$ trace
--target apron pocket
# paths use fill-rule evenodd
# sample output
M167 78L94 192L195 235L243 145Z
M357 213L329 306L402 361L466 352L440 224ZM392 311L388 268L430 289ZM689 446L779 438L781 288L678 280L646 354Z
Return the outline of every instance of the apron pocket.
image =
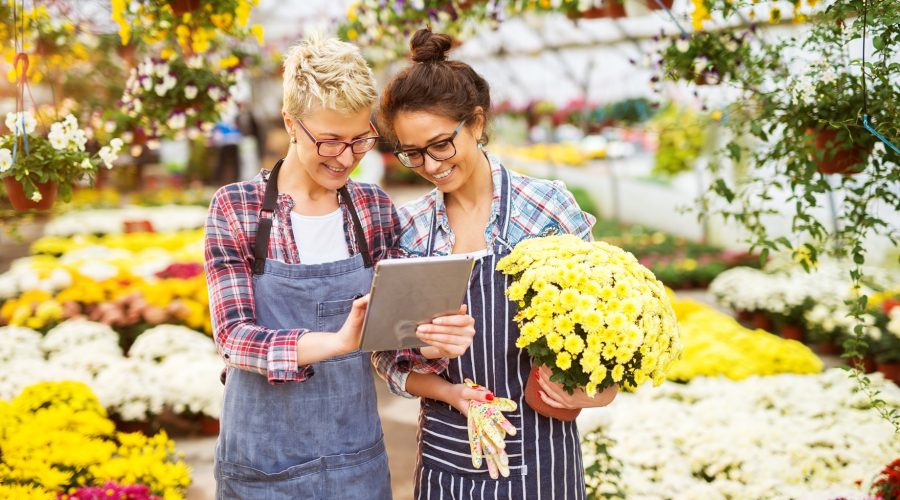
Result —
M317 330L324 332L335 332L342 326L352 308L354 298L340 300L319 302L317 306Z
M224 461L217 461L217 498L302 498L317 499L324 498L324 485L323 462L321 458L291 467L280 472L270 474L255 468Z

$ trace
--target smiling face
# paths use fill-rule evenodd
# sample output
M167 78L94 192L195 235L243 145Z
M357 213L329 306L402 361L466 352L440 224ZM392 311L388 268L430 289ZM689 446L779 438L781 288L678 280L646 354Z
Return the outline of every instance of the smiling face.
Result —
M475 170L483 160L482 152L478 147L477 138L481 136L483 128L482 115L478 114L471 120L463 124L452 141L452 146L447 142L461 122L449 117L422 111L399 112L393 122L394 131L397 137L400 151L424 148L430 146L429 151L439 158L452 153L454 147L456 152L451 157L444 160L437 160L424 153L424 164L411 169L431 182L442 192L451 193L467 183Z
M337 156L321 156L314 141L340 141L349 142L359 139L376 135L370 125L368 108L349 114L342 113L329 109L320 108L311 112L300 122L294 118L284 114L284 121L287 131L297 141L290 146L297 156L302 170L311 181L328 190L336 190L345 185L352 171L366 153L354 153L349 145ZM322 145L321 149L324 153L329 146Z

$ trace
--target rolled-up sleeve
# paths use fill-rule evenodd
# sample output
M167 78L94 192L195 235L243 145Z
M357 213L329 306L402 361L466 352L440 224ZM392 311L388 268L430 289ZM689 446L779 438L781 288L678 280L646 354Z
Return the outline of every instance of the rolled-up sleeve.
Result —
M297 363L297 340L309 330L300 328L286 329L269 329L256 324L250 257L243 249L249 249L246 239L237 222L232 208L221 189L212 199L205 228L205 268L207 280L214 337L218 349L227 366L265 375L270 383L307 380L314 373L311 366L300 367Z
M429 359L422 355L418 349L400 349L402 350L375 352L372 356L373 365L377 373L386 381L389 391L393 394L407 398L413 398L418 397L406 392L406 382L410 373L439 374L447 369L449 362L448 358Z

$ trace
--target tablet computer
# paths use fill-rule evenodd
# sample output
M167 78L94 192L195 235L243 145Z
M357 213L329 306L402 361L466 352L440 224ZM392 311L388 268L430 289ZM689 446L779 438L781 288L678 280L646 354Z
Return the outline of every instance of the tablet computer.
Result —
M392 350L427 346L415 334L418 325L428 323L440 316L457 313L464 300L475 259L471 256L462 255L458 256L448 256L382 260L376 265L370 293L370 301L365 315L360 350L368 352Z

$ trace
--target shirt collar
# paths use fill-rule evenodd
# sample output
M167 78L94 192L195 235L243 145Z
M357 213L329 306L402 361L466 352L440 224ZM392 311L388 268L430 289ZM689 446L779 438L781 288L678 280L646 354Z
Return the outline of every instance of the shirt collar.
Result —
M489 162L492 180L492 196L491 211L488 223L488 227L495 223L499 215L502 177L502 165L496 157L489 153L485 152L485 155ZM434 200L435 212L439 228L449 235L451 231L446 213L446 209L444 197L444 193L437 189L434 190Z

